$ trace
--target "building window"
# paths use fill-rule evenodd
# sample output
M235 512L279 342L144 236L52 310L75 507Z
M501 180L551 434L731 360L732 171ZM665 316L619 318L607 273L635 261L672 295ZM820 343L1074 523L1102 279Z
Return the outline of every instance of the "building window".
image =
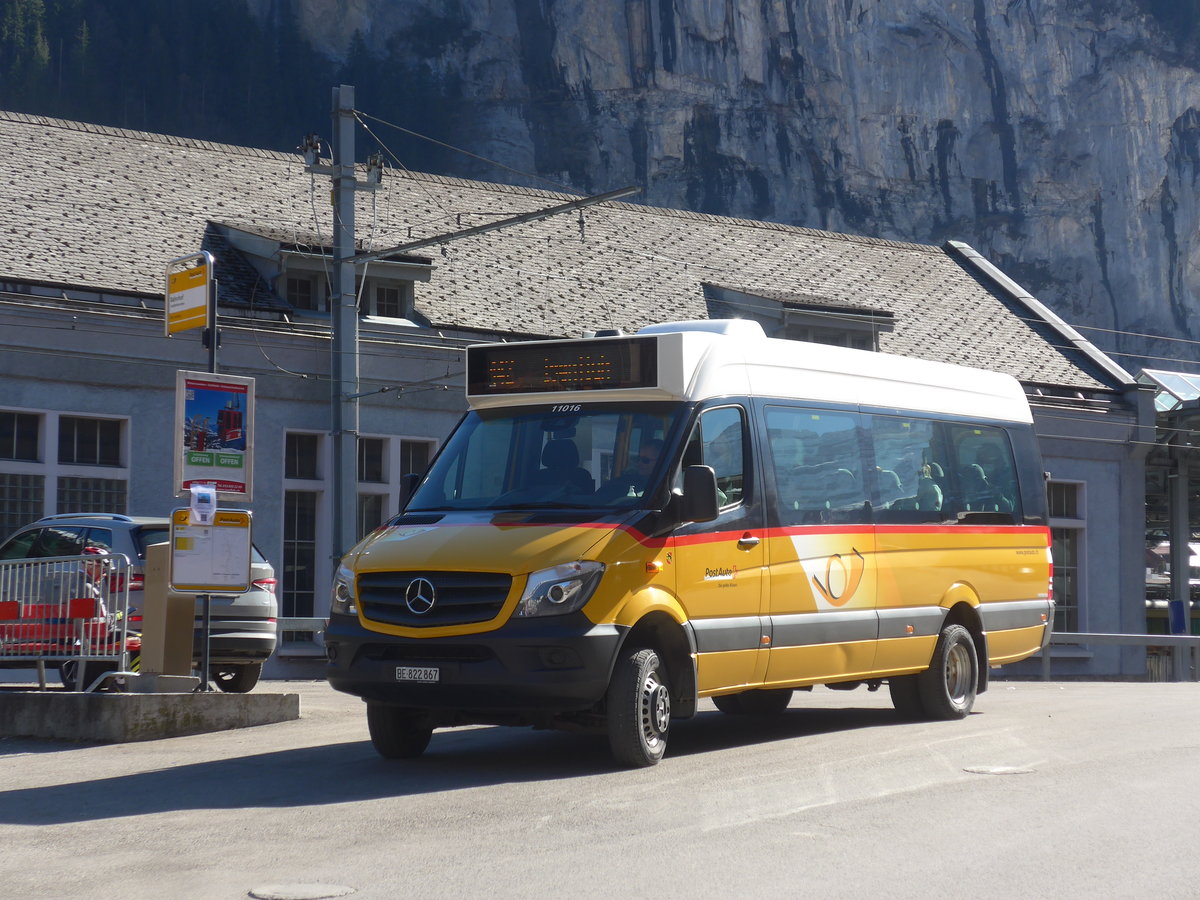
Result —
M389 318L408 318L412 308L414 288L413 282L407 281L398 283L376 284L369 294L369 299L364 300L366 314Z
M57 482L57 513L83 513L96 512L125 514L127 507L127 482L122 479L115 479L76 477L58 477Z
M121 420L61 416L59 421L58 448L58 461L63 464L121 466Z
M1079 485L1055 482L1051 482L1048 487L1048 496L1049 516L1053 519L1079 519L1078 492Z
M375 315L383 317L402 318L406 315L402 305L400 288L392 287L377 286L375 292Z
M358 481L370 483L384 483L386 479L385 474L384 457L386 443L384 439L376 438L358 438Z
M45 480L44 475L0 473L0 542L21 527L40 518L44 509L44 486Z
M324 289L324 280L320 277L309 274L299 273L286 277L286 300L294 309L321 312L325 312L328 308Z
M427 470L434 445L434 443L429 441L401 440L400 445L400 475L413 473L422 475Z
M0 459L37 462L38 458L38 444L40 416L33 414L0 411Z
M285 477L294 479L317 480L320 476L319 458L320 436L315 434L289 433L285 437Z
M283 565L281 599L281 615L285 617L312 617L314 613L317 553L317 518L318 492L289 490L284 495L283 550ZM298 632L284 632L283 640L312 640L311 631Z
M1054 631L1059 632L1081 632L1085 624L1081 609L1082 595L1080 580L1084 527L1082 483L1051 482L1048 486L1048 497L1054 571L1053 584L1055 603Z
M785 327L783 336L791 340L804 341L871 351L878 351L878 334L868 329L859 329L817 326L793 323L789 321Z
M383 523L387 517L386 511L387 494L362 493L358 495L358 503L357 507L358 519L357 526L358 530L357 536L360 540Z

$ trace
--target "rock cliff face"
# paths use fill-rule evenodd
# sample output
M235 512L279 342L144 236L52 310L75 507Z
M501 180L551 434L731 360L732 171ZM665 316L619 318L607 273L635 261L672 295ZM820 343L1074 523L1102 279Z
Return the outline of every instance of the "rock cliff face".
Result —
M1200 77L1186 39L1196 29L1194 7L1155 0L661 0L307 0L300 6L307 35L335 58L363 49L391 61L392 92L420 85L427 105L439 108L439 137L511 166L591 193L641 183L644 202L918 242L968 241L1133 371L1146 362L1179 369L1200 355L1186 339L1200 338ZM467 160L455 173L494 181L514 176ZM271 17L277 0L246 0L259 15Z

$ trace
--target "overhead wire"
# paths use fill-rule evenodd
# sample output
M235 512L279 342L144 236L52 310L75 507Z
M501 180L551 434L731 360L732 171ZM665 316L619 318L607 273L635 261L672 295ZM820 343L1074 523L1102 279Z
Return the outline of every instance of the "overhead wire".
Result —
M399 125L355 109L356 118L361 115L374 121L408 135L433 144L522 177L554 186L567 193L578 193L577 189L537 174L524 171L412 130Z
M361 339L364 346L360 354L364 359L393 360L396 347L401 346L416 350L459 356L474 339L468 338L446 338L442 335L440 340L454 340L459 346L448 346L443 343L429 343L398 340L391 336L376 338L369 333ZM1039 408L1038 419L1044 421L1051 420L1076 423L1128 431L1139 427L1135 421L1107 421L1102 417L1106 411L1070 413L1070 407L1055 407L1054 402L1072 403L1071 398L1048 397L1042 405L1035 396L1030 403ZM248 325L226 326L223 342L229 346L259 347L260 336L256 333L252 340L237 336L243 332L260 330ZM124 328L106 328L103 333L145 338L145 330L132 325ZM78 359L81 354L75 351L44 351L37 348L13 348L12 350L27 353L37 353ZM95 311L95 315L121 319L146 321L146 316ZM86 355L91 358L104 361L122 359L124 355L116 352L110 354L93 352ZM156 361L146 358L145 363L162 367L178 367L179 360ZM1107 438L1095 437L1095 442L1106 443L1131 442L1126 438ZM369 376L362 379L364 384L385 384L388 380ZM29 326L49 330L70 330L70 325ZM314 373L307 376L317 382L328 382L330 376ZM1062 435L1044 435L1087 442L1093 438ZM327 342L329 338L322 333L304 336ZM282 336L295 334L272 329L272 333ZM289 374L287 370L280 368L282 374Z
M1131 421L1106 421L1096 413L1086 414L1069 414L1070 408L1057 408L1052 405L1039 405L1037 398L1031 398L1031 404L1039 409L1037 416L1038 421L1055 421L1087 424L1095 427L1116 429L1126 432L1139 428L1138 423ZM1162 443L1133 440L1127 436L1109 438L1092 435L1043 434L1039 437L1069 440L1085 443L1112 444L1121 443L1152 446ZM80 354L75 351L34 348L8 347L6 351L26 354L78 359ZM434 344L407 342L399 345L421 350L447 352L457 356L463 352L470 340L464 339L461 347L450 347ZM392 359L397 341L377 341L367 337L363 343L380 345L387 348L377 352L368 350L360 354L366 358ZM177 369L181 363L178 359L155 360L144 356L141 363L165 369ZM86 356L101 361L114 361L124 359L125 354L115 351L109 354L93 352ZM390 383L390 379L367 377L361 380L364 385L384 385ZM110 330L104 332L144 337L144 330ZM228 340L229 346L253 346L249 340ZM1200 437L1200 429L1178 429L1180 433ZM308 376L316 382L329 382L329 376L315 374ZM63 330L63 326L30 326L59 330ZM278 374L288 374L285 369Z

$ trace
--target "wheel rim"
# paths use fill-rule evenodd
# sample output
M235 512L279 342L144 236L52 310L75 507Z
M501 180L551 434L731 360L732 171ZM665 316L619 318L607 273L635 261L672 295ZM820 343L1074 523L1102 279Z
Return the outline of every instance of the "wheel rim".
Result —
M671 706L669 692L658 676L657 672L652 671L646 675L641 694L640 716L643 739L648 748L655 749L663 742L669 726Z
M957 706L964 705L969 694L973 675L970 653L965 645L957 643L950 648L946 658L945 677L946 690L951 701Z

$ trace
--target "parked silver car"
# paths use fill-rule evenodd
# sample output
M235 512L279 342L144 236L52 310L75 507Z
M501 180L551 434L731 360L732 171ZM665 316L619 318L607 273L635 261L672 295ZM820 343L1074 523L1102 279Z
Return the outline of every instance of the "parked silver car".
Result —
M131 627L138 627L144 582L145 547L169 539L170 521L168 517L134 517L116 514L79 513L47 516L18 530L0 546L0 560L40 558L82 555L88 547L125 555L131 561L130 606ZM229 692L249 692L260 679L263 663L274 652L276 644L277 608L275 570L256 547L251 548L251 589L243 594L213 594L210 603L210 676L221 690ZM203 604L197 599L193 654L197 665L203 656L202 637Z

